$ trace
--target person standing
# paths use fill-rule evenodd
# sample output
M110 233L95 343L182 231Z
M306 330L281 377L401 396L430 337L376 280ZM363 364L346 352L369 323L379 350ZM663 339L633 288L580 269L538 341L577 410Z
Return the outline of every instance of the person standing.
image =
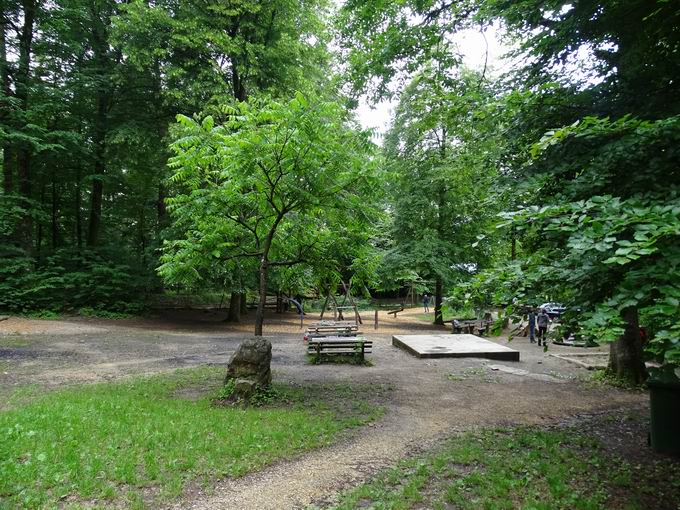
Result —
M538 329L538 346L544 345L547 345L547 341L546 336L547 330L550 320L549 316L543 308L542 308L536 318Z
M429 309L430 297L428 293L425 293L423 296L423 304L425 313L429 313Z
M535 336L536 318L535 307L530 307L528 315L528 325L529 337L530 343L535 343Z

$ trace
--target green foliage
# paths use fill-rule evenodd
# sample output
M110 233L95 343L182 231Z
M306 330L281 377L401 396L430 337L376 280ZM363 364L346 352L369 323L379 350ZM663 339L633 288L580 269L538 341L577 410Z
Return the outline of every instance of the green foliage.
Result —
M442 56L441 49L445 35L468 24L466 18L475 2L468 0L445 2L437 0L408 0L396 2L381 0L347 0L337 16L336 23L341 35L340 43L343 60L347 66L347 76L356 94L367 93L376 98L390 96L390 85L393 81L408 79L412 73L430 63L434 55L445 68L453 68L460 64L460 56L455 52L447 51Z
M169 127L179 112L190 115L229 100L267 93L275 97L289 97L296 89L320 91L330 97L336 93L327 45L331 36L326 25L330 7L326 0L236 1L227 4L166 1L60 0L49 2L8 0L0 5L0 162L2 181L0 207L0 286L5 274L30 273L36 280L37 271L62 250L105 252L106 267L124 264L135 269L124 273L139 280L130 285L125 301L137 301L136 292L154 279L163 237L174 238L165 209ZM111 305L96 295L89 304L82 299L71 300L67 293L71 284L83 288L83 282L54 282L60 275L50 272L46 285L61 284L64 294L61 299L100 310ZM221 290L233 283L229 274L210 283ZM6 286L38 289L41 284L11 281ZM4 255L7 247L19 247L23 253ZM254 287L253 281L238 282L233 286ZM35 305L15 302L14 309ZM90 276L91 269L78 269L82 273ZM158 280L150 285L160 290Z
M389 171L388 192L393 218L390 243L387 247L381 272L385 287L416 283L419 291L436 292L439 303L442 286L465 280L493 258L496 241L495 236L486 234L498 208L490 191L498 171L495 167L502 143L496 135L498 106L490 89L478 74L468 71L442 71L442 62L434 61L413 79L403 93L390 131L385 140L385 157ZM435 308L435 313L441 320L441 310Z
M114 21L115 40L126 50L135 66L140 69L155 68L168 84L164 92L166 102L173 104L189 101L194 112L203 109L207 103L218 97L222 100L230 96L242 101L251 96L263 93L276 96L288 96L297 89L318 90L328 83L327 67L329 59L327 44L330 38L327 25L330 6L327 0L296 1L284 0L259 1L255 0L237 1L224 5L217 3L199 4L164 0L152 3L136 0L122 5L120 15ZM225 82L232 89L225 92Z
M235 379L231 378L222 385L217 393L216 398L219 399L227 399L231 397L235 389L236 383Z
M259 271L260 293L266 294L270 268L277 270L280 281L287 281L285 270L297 266L306 267L321 279L337 274L354 253L366 258L371 219L376 216L374 197L378 175L370 158L372 147L365 133L354 130L339 105L298 95L289 102L254 100L232 106L223 106L219 117L192 118L179 116L173 147L175 155L169 163L175 172L171 179L178 191L167 201L179 238L166 242L158 271L169 284L195 285L216 279L239 278ZM295 282L297 275L287 279Z
M366 423L381 414L376 407L356 400L357 392L340 389L279 387L282 405L271 405L268 395L262 395L257 408L237 409L212 405L210 393L223 375L220 367L204 367L117 383L80 386L35 398L13 410L0 412L0 505L15 508L53 507L64 503L127 506L141 502L154 487L151 507L159 506L162 501L179 496L187 483L229 476L236 477L309 449L329 444L340 430Z
M608 369L603 369L599 370L595 370L588 373L585 379L586 384L598 387L615 387L630 390L642 391L646 390L645 386L641 384L634 384L630 382L619 378Z
M278 400L284 398L282 393L278 391L275 387L271 385L267 387L257 387L254 394L250 397L249 402L250 405L258 407L266 406L274 404Z
M31 257L16 252L14 257L7 257L0 269L0 309L16 312L29 312L39 310L64 311L76 311L83 308L85 314L96 311L100 314L107 312L116 312L139 313L144 307L144 299L147 289L145 276L138 274L128 265L107 260L95 252L84 251L80 254L70 250L59 250L53 255L47 258L44 264L36 267Z
M623 312L630 307L637 309L650 337L646 349L657 361L676 365L680 363L679 331L680 235L680 204L677 174L672 168L677 155L677 141L680 134L678 116L654 122L626 118L615 120L587 118L582 122L548 133L534 148L533 171L551 173L551 183L560 183L557 198L588 197L584 199L541 206L528 206L515 212L505 213L499 227L514 229L522 238L526 252L523 260L509 263L483 275L474 282L458 290L454 300L508 306L516 299L521 304L537 304L545 300L560 300L570 308L563 329L602 341L616 341L624 331ZM606 189L620 195L588 195L593 192Z

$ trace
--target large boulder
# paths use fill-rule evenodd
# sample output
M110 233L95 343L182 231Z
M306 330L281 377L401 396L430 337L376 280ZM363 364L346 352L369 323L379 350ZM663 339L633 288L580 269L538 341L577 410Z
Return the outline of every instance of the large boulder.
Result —
M243 401L248 399L254 394L258 387L263 389L271 384L271 370L272 346L270 341L262 337L253 337L242 342L229 360L227 373L224 385L233 385L233 390L228 400Z

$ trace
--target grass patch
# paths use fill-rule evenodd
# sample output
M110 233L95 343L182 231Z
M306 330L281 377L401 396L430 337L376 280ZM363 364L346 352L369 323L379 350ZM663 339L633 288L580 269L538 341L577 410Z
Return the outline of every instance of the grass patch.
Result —
M85 307L78 310L78 314L85 317L89 317L109 319L122 319L133 318L137 316L132 313L114 311L103 309L89 307Z
M8 347L19 348L26 347L30 344L26 339L19 336L0 336L0 347Z
M26 318L41 319L60 319L63 315L59 312L51 310L37 310L33 311L27 311L18 315Z
M84 385L50 393L31 401L22 407L0 413L0 508L55 507L67 502L70 507L86 501L101 506L154 507L155 502L178 496L187 482L226 476L239 476L281 458L329 443L339 431L368 422L382 414L378 406L356 399L363 392L341 387L276 387L276 398L262 406L245 409L212 406L210 400L216 396L224 374L224 368L205 367L109 384Z
M418 320L430 323L434 323L435 316L434 315L434 311L433 311L429 313L422 313L415 315ZM443 314L442 316L444 321L447 321L452 320L452 316L446 315L448 314Z
M11 387L0 387L0 411L15 409L26 405L43 395L45 390L40 388L38 384L28 384Z
M591 387L615 387L628 390L639 391L646 391L646 386L644 383L640 384L635 384L627 380L616 377L609 369L596 369L588 372L583 378L584 382Z
M417 508L440 509L511 509L518 508L550 510L555 509L593 510L610 507L612 494L620 501L622 488L633 490L644 485L640 472L625 462L609 462L600 450L596 440L579 434L577 430L549 431L532 428L521 428L508 431L493 430L463 434L450 440L441 448L427 456L408 460L385 472L371 482L345 494L336 510L364 508L399 509ZM622 497L629 509L645 508L644 497L627 494Z

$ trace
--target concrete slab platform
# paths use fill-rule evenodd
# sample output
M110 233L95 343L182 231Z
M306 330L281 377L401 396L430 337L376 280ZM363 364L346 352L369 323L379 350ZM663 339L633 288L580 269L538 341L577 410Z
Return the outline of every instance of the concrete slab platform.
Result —
M393 335L392 344L407 351L419 358L469 357L477 357L509 361L519 361L520 352L470 334L434 334L432 335Z

